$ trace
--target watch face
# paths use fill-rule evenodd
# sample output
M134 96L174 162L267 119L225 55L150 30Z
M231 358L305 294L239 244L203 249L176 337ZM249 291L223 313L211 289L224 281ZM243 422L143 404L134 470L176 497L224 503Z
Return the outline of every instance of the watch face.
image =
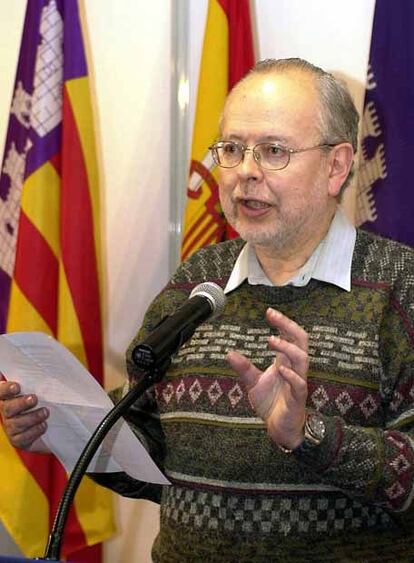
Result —
M306 423L308 431L314 439L320 442L323 438L325 434L326 429L323 420L319 415L314 413L308 414Z

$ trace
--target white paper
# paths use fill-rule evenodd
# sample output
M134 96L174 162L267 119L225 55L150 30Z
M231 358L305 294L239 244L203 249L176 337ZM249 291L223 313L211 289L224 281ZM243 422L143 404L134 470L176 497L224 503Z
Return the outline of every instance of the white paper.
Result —
M38 407L48 407L50 415L47 421L48 429L42 440L62 463L67 471L71 472L84 447L94 431L114 405L100 385L71 352L50 336L39 332L17 332L0 335L0 370L7 379L19 382L23 394L36 394L39 400ZM110 431L89 465L88 472L113 472L124 471L132 477L145 482L168 484L170 483L158 468L122 417Z

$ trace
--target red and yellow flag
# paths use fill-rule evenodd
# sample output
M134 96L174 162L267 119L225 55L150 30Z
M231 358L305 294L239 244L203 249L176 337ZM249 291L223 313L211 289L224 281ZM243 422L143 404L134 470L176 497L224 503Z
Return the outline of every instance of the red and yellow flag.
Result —
M218 123L228 91L243 77L254 64L254 55L249 6L249 0L209 0L206 27L201 62L191 159L188 199L185 215L182 248L182 260L186 259L198 249L208 244L219 242L237 235L226 222L222 213L218 197L218 188L213 160L207 148L218 138Z
M103 383L102 331L100 277L99 189L88 78L77 0L28 0L0 184L0 323L8 332L38 330L54 336L75 354L99 381ZM10 446L0 425L0 519L24 555L31 557L43 555L52 521L66 481L66 472L54 457L24 453ZM111 505L111 493L84 478L69 518L62 550L73 561L97 563L101 558L99 544L114 532Z

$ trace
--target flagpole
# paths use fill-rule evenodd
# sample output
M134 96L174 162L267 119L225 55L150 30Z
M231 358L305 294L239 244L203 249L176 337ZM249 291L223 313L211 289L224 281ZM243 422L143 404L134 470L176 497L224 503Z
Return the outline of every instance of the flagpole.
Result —
M169 267L170 275L174 272L180 261L182 226L182 221L186 198L188 175L189 143L189 59L188 48L189 26L189 3L185 0L175 0L172 2L171 53L172 69L171 73L170 154L170 185L169 240Z

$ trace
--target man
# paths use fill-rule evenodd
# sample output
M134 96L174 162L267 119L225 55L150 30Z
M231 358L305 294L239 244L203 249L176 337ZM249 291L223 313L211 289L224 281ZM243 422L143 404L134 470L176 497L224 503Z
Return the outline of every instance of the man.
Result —
M384 561L411 561L414 554L414 531L411 514L414 463L413 420L414 377L413 328L414 315L413 250L354 229L337 206L349 179L356 147L358 116L347 90L327 73L300 59L262 61L232 90L225 105L221 125L221 139L210 148L220 171L220 197L224 213L242 238L203 249L182 265L148 310L141 329L126 356L131 383L138 374L131 359L131 348L153 330L159 320L183 303L194 286L203 281L215 281L225 288L227 299L223 315L201 326L173 360L165 378L130 410L128 418L135 431L172 482L161 494L161 528L153 550L153 562ZM46 429L47 412L32 409L37 399L18 396L18 385L0 384L1 411L6 430L14 446L30 448ZM119 474L95 478L123 494L155 498L160 492Z

